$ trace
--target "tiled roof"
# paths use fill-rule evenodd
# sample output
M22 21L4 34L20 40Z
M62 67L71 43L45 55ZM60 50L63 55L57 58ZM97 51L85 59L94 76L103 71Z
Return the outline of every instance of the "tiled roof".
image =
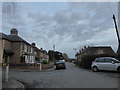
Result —
M94 52L99 50L99 49L103 50L107 50L109 53L114 54L115 54L115 53L111 47L109 46L98 46L94 47L90 47L86 48L83 52L88 52L89 51L93 53Z
M8 37L10 41L17 42L27 42L24 40L20 37L16 35L7 35L7 39Z
M8 39L6 34L2 33L0 33L0 39Z
M30 43L27 42L23 39L17 35L7 35L3 33L0 33L0 39L4 39L8 40L12 42L24 42L28 44Z

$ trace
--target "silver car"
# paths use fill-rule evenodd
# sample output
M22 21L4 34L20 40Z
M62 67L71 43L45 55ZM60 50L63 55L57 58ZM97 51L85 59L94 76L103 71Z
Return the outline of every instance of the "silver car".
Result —
M120 72L120 61L117 60L117 59L109 57L102 57L100 58L96 58L92 63L91 67L95 73L96 72L99 70L107 70L116 71Z

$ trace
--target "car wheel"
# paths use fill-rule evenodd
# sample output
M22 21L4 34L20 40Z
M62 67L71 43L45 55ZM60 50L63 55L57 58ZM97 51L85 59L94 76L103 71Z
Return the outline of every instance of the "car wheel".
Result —
M59 70L59 68L56 68L56 70Z
M95 65L93 68L94 73L95 72L99 71L98 70L98 69Z
M120 73L120 67L117 68L118 73Z
M63 68L66 69L66 67Z
M56 65L56 70L58 70L59 69Z

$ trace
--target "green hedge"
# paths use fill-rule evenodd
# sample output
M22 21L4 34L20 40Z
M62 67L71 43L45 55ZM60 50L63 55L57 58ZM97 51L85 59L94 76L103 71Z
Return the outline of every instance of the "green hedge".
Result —
M49 64L49 60L47 63L47 60L43 60L42 63L45 64Z
M104 57L114 57L115 59L115 56L109 55L104 55L106 54L102 55L103 54L99 55L85 55L81 57L80 67L81 66L83 68L90 69L91 67L92 61L96 60L95 59L95 58Z

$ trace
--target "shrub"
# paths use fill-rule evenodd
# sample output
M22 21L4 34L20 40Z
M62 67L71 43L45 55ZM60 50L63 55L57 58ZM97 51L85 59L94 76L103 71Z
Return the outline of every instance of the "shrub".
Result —
M45 64L49 64L49 61L45 60L44 59L42 63Z
M47 64L48 63L47 60L43 60L42 62L43 64Z

